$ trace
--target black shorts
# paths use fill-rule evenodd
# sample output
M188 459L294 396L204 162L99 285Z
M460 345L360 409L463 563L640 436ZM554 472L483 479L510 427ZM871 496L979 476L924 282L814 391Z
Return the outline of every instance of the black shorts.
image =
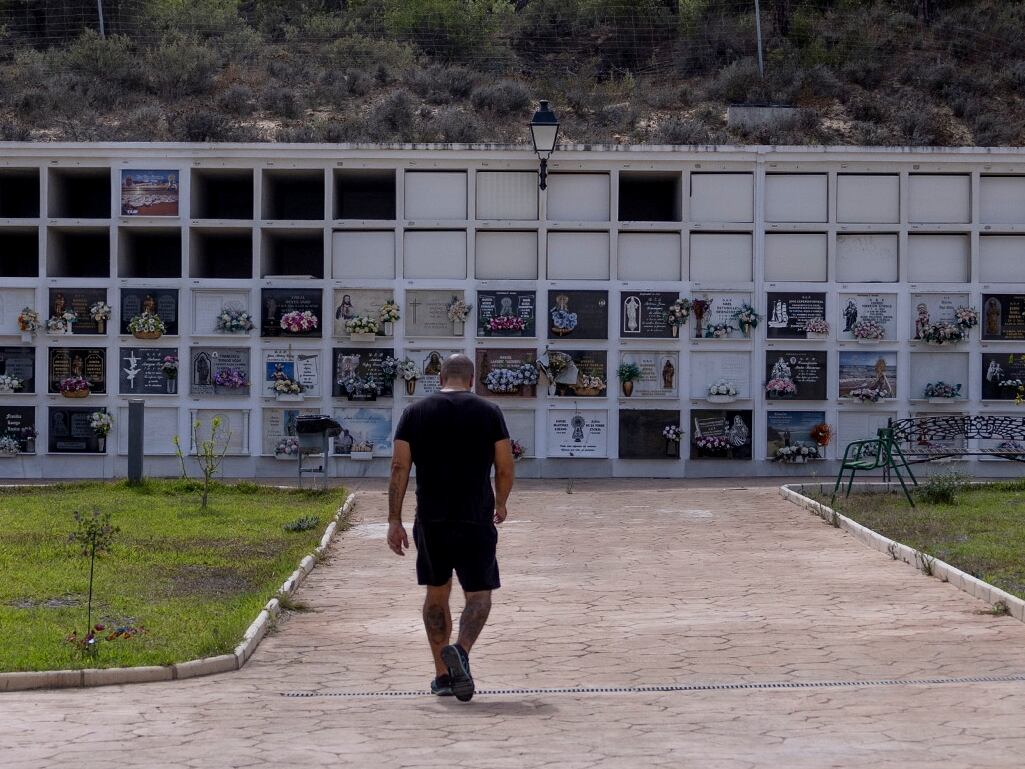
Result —
M480 523L421 522L418 518L413 525L413 538L417 551L417 568L418 585L443 586L450 580L454 570L463 589L468 592L494 590L500 587L499 569L496 557L498 534L496 526L492 522Z

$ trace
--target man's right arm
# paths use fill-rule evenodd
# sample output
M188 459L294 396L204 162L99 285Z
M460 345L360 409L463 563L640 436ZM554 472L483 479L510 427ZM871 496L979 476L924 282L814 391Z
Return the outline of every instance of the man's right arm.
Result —
M507 501L512 489L515 476L514 461L511 446L511 440L507 438L495 442L495 494L496 498L495 523L500 524L507 518Z

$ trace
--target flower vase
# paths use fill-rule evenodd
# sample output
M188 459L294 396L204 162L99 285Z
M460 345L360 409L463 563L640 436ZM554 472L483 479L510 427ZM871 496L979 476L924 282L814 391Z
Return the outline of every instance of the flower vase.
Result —
M634 389L634 381L623 381L622 384L622 389L624 397L631 397Z
M384 335L389 337L393 336L393 321L385 321L383 324L383 331Z
M679 457L679 442L670 440L666 440L666 456L668 457L675 458Z
M413 396L415 393L416 383L417 379L409 379L405 380L405 384L406 392L408 396Z
M805 463L806 459L803 455L796 455L793 459L792 461L796 464L801 464Z
M99 453L106 453L106 436L102 436L97 438L97 445Z
M102 319L97 320L97 334L104 334L106 333L105 329L105 325L106 321Z
M26 438L26 453L35 453L36 450L35 445L35 438Z
M453 336L460 337L464 335L465 323L464 321L457 320L453 322Z
M276 393L275 397L277 401L284 402L300 402L304 399L302 393Z
M751 334L752 327L751 323L747 322L740 322L740 329L742 333L745 337L749 337Z
M77 390L73 391L66 391L62 392L62 395L67 398L83 398L88 396L90 390Z
M672 323L671 328L671 333L673 338L677 338L679 335L679 326Z
M32 332L24 331L20 333L22 343L31 344L33 340L33 336Z
M166 394L176 394L176 378L166 378Z
M376 339L376 334L371 332L353 332L350 336L350 340L353 342L374 342Z

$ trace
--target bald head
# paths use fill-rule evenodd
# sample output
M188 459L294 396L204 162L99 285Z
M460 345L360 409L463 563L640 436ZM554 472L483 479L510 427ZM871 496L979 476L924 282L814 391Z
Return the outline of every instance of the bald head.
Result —
M468 390L473 383L474 375L474 363L464 354L453 354L445 359L442 365L440 373L440 381L442 386L465 386Z

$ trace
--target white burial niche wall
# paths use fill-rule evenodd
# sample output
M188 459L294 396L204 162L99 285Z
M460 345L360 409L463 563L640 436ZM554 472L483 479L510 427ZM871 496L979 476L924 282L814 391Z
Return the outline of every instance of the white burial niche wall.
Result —
M0 388L0 434L15 436L20 453L0 458L0 477L83 477L125 474L128 398L147 400L147 471L174 475L173 434L188 440L191 419L220 416L231 429L227 470L241 477L295 477L295 461L278 453L294 443L296 419L303 414L334 414L344 425L343 439L332 443L328 469L335 476L387 475L393 429L405 406L438 390L440 362L455 351L470 355L482 368L473 390L501 406L524 456L517 470L526 477L785 475L798 470L775 460L786 443L808 443L823 422L835 435L814 472L832 474L847 442L870 437L890 419L932 414L1016 414L1008 389L1025 371L1025 156L1016 151L922 150L560 148L550 162L547 190L539 190L536 157L527 148L404 148L292 146L12 146L0 163L0 375L23 383ZM957 307L975 308L981 323L956 342L939 345L921 337L921 324L950 322ZM388 356L410 361L416 378L352 395L340 379L381 376ZM376 319L387 300L396 302L401 318L373 334L353 334L346 324L356 316ZM135 335L130 322L146 306L166 313L164 333ZM70 329L46 331L60 295L81 317ZM61 382L80 369L93 384L87 397L66 399ZM92 412L106 410L116 421L109 440L100 442L87 426ZM515 384L515 372L555 360L554 378ZM669 325L670 307L681 297L701 306L681 327ZM983 475L1012 474L1010 463L968 461L969 471ZM293 333L282 318L308 310L317 326ZM20 331L19 318L27 307L40 315L36 333ZM301 391L279 398L274 385L284 377L301 382ZM876 381L886 381L887 395L874 402L858 397ZM746 308L760 321L745 334L737 317ZM623 364L641 371L629 387L617 375ZM110 318L100 322L90 316L94 304L109 305ZM933 398L940 384L958 390L954 398ZM466 305L465 321L449 317L459 301Z

